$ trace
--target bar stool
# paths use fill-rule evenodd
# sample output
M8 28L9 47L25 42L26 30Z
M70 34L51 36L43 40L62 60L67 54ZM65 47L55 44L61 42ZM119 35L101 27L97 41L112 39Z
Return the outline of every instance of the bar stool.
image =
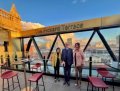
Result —
M91 83L92 87L92 91L94 91L93 88L93 87L98 88L98 90L99 91L99 89L102 89L102 91L104 91L108 88L108 84L107 86L104 81L101 79L100 78L91 76L91 78L89 75L88 79L88 83L87 90L88 91L89 83Z
M105 82L107 78L108 78L112 79L113 85L113 91L114 91L114 81L115 75L114 75L107 70L106 68L97 68L98 75L96 76L99 76L99 73L102 77L102 79L105 78Z
M39 91L39 86L43 86L44 87L44 91L45 91L45 87L43 77L43 73L36 73L34 74L28 78L28 80L30 83L30 90L28 91L31 91L31 82L35 82L36 84L36 89L35 87L36 90L34 91ZM43 84L42 85L38 84L39 79L41 79L42 77L42 82Z
M39 67L41 71L41 63L37 63L33 66L32 65L32 70L33 72L33 68L34 70L35 68L38 73L38 69Z
M21 91L21 89L18 77L18 73L13 71L7 71L1 74L1 78L3 79L2 87L2 91L6 90L10 91L10 86L13 86L13 87L12 91L18 86L15 87L15 85L14 87L15 83L18 83L18 85L20 89ZM5 78L7 80L8 88L5 88L4 86L4 82ZM17 81L18 82L14 82L14 79L12 78L17 77ZM9 80L12 79L12 84L10 85Z

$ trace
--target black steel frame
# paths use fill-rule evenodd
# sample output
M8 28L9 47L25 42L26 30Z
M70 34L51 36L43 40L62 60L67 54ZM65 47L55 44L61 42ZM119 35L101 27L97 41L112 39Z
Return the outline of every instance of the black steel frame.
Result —
M48 60L50 57L53 49L58 37L59 37L64 47L65 47L65 43L60 34L57 34L54 40L49 53L47 57L46 65L47 64Z
M39 56L39 57L43 59L42 53L41 52L34 38L35 37L32 37L33 43L36 49Z
M62 35L58 34L59 37L62 42L62 43L65 48L65 44L64 41L61 36Z
M97 33L104 45L111 57L114 61L117 61L117 59L110 47L102 34L100 33L99 28L94 28L93 32L86 45L83 51L85 52L90 43L94 36L96 32L97 32ZM28 45L26 49L26 51L29 51L32 41L33 41L34 44L38 53L39 57L43 58L42 53L40 51L39 47L38 47L36 42L34 38L35 37L33 37L29 40ZM47 57L47 62L50 57L53 49L58 37L59 37L62 42L62 43L65 48L65 44L60 34L56 34L56 36L51 47ZM22 47L21 48L22 50Z
M31 44L32 44L32 38L30 38L30 40L28 42L27 46L26 51L29 52Z
M83 51L84 53L90 43L92 39L96 32L97 31L93 31L93 32L86 45Z
M48 55L47 58L48 59L49 59L53 49L57 39L58 38L58 34L57 34L54 40L50 50ZM48 60L47 59L47 61L48 61Z
M44 59L42 54L35 40L34 37L31 37L30 40L28 41L27 48L26 48L26 52L29 52L29 51L32 41L36 49L39 56L39 58L42 58L44 61L45 59ZM65 43L64 43L64 40L62 38L60 34L57 34L55 38L48 54L47 59L46 61L45 64L47 64L49 58L50 58L53 49L57 40L57 39L59 37L63 45L65 47ZM23 49L22 45L21 45L21 52ZM23 43L22 44L23 44Z
M119 36L119 58L118 59L120 63L120 34Z
M95 30L103 43L108 52L113 60L113 61L117 61L117 59L110 47L104 37L99 30L100 29L97 29Z
M35 37L31 37L29 41L27 46L26 51L30 51L29 50L32 42L32 40L35 47L40 58L41 58L45 61L44 64L46 70L47 63L51 55L52 51L54 47L58 37L59 37L64 47L65 47L65 43L60 34L56 34L56 36L51 47L47 57L47 59L44 59L40 50L34 38ZM110 47L104 37L101 33L98 27L96 28L95 29L94 27L93 32L86 45L83 51L85 52L87 48L92 40L95 34L96 33L97 33L105 47L113 60L113 61L117 61L117 59ZM90 60L91 66L90 64L89 72L90 77L92 74L92 60ZM21 47L21 51L22 50L25 48L23 46L24 42L22 38L21 43L22 41L21 45L22 43ZM120 42L120 36L119 38L119 44ZM120 51L119 50L119 55L120 55ZM119 57L120 60L120 56Z
M8 42L6 41L4 41L4 51L7 52L8 52Z
M22 54L22 58L26 57L25 56L24 49L24 39L22 38L21 37L20 41Z

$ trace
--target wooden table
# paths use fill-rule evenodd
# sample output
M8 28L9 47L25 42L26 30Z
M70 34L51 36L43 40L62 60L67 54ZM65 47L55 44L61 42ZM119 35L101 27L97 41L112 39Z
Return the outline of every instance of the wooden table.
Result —
M25 88L21 91L30 91L28 86L27 85L27 81L26 70L25 65L28 61L29 62L31 61L29 60L24 59L20 61L16 61L11 64L16 65L22 65L23 66L24 74L25 86ZM30 90L32 91L32 89Z

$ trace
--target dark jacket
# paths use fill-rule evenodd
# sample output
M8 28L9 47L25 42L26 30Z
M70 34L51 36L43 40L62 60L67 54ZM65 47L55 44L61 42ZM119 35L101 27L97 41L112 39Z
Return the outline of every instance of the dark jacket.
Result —
M61 60L65 62L66 63L67 61L68 65L72 65L73 63L73 50L70 48L66 49L66 48L62 50Z

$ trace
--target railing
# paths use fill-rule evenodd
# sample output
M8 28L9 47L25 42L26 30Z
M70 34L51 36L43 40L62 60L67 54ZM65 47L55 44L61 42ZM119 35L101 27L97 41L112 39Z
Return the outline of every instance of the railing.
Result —
M94 62L92 62L92 58L90 57L91 58L87 61L85 61L85 64L83 68L82 77L85 78L89 75L96 76L97 76L97 71L96 70L98 66L95 66L96 63L97 64L96 62L94 65ZM37 70L40 71L41 71L45 73L46 74L50 75L54 75L54 67L51 66L51 62L49 59L48 64L46 64L46 60L48 59L44 59L42 60L38 58L39 59L34 59L34 60L31 64L30 62L30 67L32 67L34 65L38 62L42 63L41 70ZM115 82L118 83L120 82L120 73L111 68L108 67L107 69L111 72L116 75L116 77ZM10 69L18 71L23 71L23 69L22 65L18 65L18 67L14 66L15 67L11 66L10 68L7 69ZM71 70L71 77L75 78L75 69L74 65L72 65ZM63 78L64 74L64 68L61 64L60 69L60 76L62 76ZM32 71L31 68L29 68L29 65L26 65L27 72L31 72L30 73L32 72L33 73L37 71ZM104 66L106 65L102 62L100 62L102 63L98 62L98 65L100 64ZM107 81L111 82L109 79ZM20 57L19 59L21 59Z

